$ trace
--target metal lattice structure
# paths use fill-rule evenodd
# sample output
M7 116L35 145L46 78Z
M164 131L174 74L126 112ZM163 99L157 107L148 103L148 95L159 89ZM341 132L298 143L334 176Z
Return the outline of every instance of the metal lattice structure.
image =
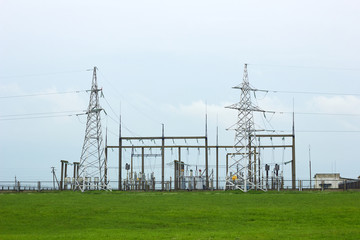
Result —
M260 181L256 179L260 176L260 163L257 159L256 146L257 148L256 133L254 122L254 112L264 112L256 106L252 104L251 93L253 90L250 86L248 78L247 64L245 64L243 79L243 82L239 85L232 88L241 90L240 97L240 101L237 103L227 107L228 108L238 110L238 120L235 125L235 142L234 147L235 153L232 154L231 161L232 161L229 165L229 169L226 178L226 189L239 189L245 192L251 189L260 189L265 190Z
M84 141L80 161L76 183L77 187L82 191L93 189L105 190L109 189L107 177L107 160L104 151L101 122L101 111L103 111L99 103L99 95L103 90L98 88L97 81L96 66L93 70L92 86L90 92L90 96L89 105L86 113L87 115L87 121Z

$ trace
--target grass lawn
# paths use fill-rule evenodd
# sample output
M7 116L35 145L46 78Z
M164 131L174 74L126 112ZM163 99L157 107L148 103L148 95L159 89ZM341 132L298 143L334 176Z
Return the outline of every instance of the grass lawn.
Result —
M360 239L360 192L282 192L252 193L228 192L93 192L11 193L0 194L0 239L177 239Z

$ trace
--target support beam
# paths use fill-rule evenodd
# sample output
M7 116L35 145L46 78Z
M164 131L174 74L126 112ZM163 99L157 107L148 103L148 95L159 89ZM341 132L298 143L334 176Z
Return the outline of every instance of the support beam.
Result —
M131 149L131 153L130 168L130 179L133 179L134 175L133 176L133 171L134 157L134 149Z
M161 188L163 192L164 190L164 183L165 179L164 179L165 163L165 143L164 128L164 124L162 124L162 138L161 136L162 142L161 150L162 154L162 176L161 183L162 187Z
M64 160L61 160L61 171L60 186L60 190L64 190L64 181L67 174L67 165L68 161Z
M205 164L206 170L205 175L206 173L206 189L209 189L209 182L208 167L208 139L206 136L205 141Z
M123 140L159 140L166 139L164 140L171 139L203 139L207 138L204 136L173 136L167 137L163 136L161 137L122 137Z
M199 149L206 148L210 149L208 148L214 149L218 147L218 148L229 149L233 149L234 146L227 145L225 146L216 146L212 145L208 146L200 145L165 145L165 142L164 145L136 145L116 146L109 146L106 148L116 149L121 148L125 149L125 148L129 149L136 148L143 148L141 147L147 148L160 149L165 148L169 149L170 148L175 148L179 147L184 148L201 148ZM255 146L258 148L291 148L294 146L292 145L263 145L259 146ZM237 148L241 148L239 145Z
M219 187L218 183L219 179L218 173L218 169L219 163L218 165L219 159L219 149L217 145L216 150L216 188L218 191Z
M108 184L107 186L108 181L107 174L107 166L108 154L108 150L105 146L105 152L104 167L104 180L106 188L107 188Z
M257 190L257 177L256 179L257 175L257 164L256 166L257 162L256 164L257 157L256 159L257 152L256 151L256 147L254 147L254 178L255 190ZM260 176L260 171L259 174Z
M296 175L295 158L295 115L293 110L293 115L292 134L292 189L295 190L296 188ZM293 109L294 107L294 101L293 103ZM302 186L299 186L299 190L300 188Z
M256 134L256 137L264 137L262 138L271 137L291 137L294 135L292 134ZM252 137L254 136L253 134Z
M73 167L74 165L73 170L73 179L76 179L76 169L77 167L76 162L73 162Z
M248 178L249 182L253 182L252 175L253 175L252 172L252 152L251 150L253 146L252 147L251 141L251 137L250 135L248 141L249 145L248 156L249 156L248 167ZM246 189L245 191L247 191Z
M258 182L259 184L260 182L263 187L263 183L261 181L261 162L260 158L261 160L260 154L260 150L259 152L258 155L259 153L258 162L258 171L259 175L258 178ZM256 148L255 149L256 151Z
M120 135L119 140L119 161L118 178L118 189L121 190L122 190L122 147L123 149L122 144L122 138ZM132 168L132 165L131 166Z
M78 182L79 168L79 164L81 163L77 162L73 162L73 182L71 183L75 184L73 186L73 190L76 190L77 189L76 184L77 180Z
M60 184L60 190L63 190L63 179L64 165L64 160L61 160L61 169Z
M181 189L180 188L180 183L181 167L181 149L179 146L178 151L178 159L177 168L176 167L176 162L175 165L175 172L176 170L177 169L177 173L175 173L174 180L174 186L175 190Z
M142 162L141 169L142 172L141 175L142 173L141 178L142 186L142 190L144 190L144 181L143 177L145 176L144 169L144 149L143 147L141 151L142 153L142 158L141 156Z
M292 171L292 189L295 190L296 188L296 175L295 154L295 135L293 135L292 138L293 139L292 144L292 160L291 164L292 168L291 167Z
M229 154L226 154L226 177L228 177L228 158Z

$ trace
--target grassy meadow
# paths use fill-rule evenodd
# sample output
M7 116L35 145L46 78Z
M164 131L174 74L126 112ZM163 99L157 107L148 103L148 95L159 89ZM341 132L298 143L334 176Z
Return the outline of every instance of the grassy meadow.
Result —
M84 193L67 191L67 192L29 193L0 193L0 239L179 239L360 239L360 192L263 192L245 193L229 191L201 192L88 192Z

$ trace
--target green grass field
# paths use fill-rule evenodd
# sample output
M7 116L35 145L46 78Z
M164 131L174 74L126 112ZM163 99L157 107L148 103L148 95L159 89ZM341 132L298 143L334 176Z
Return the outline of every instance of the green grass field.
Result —
M265 193L215 192L141 192L137 193L125 192L55 192L51 193L8 193L0 194L0 239L360 239L360 192L269 192Z

